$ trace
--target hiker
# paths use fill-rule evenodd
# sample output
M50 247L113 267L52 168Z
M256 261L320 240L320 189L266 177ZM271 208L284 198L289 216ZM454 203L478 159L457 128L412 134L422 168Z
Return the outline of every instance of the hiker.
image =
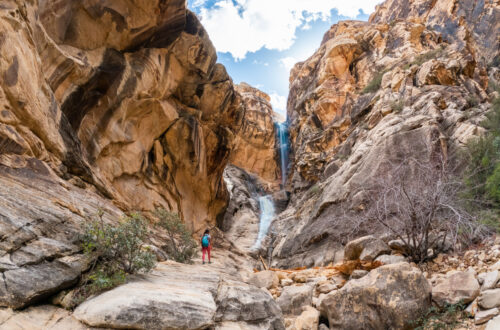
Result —
M211 258L210 254L211 246L211 237L209 231L209 229L206 229L201 240L202 250L202 260L204 265L205 263L205 255L206 251L208 255L208 259L209 265L211 262Z

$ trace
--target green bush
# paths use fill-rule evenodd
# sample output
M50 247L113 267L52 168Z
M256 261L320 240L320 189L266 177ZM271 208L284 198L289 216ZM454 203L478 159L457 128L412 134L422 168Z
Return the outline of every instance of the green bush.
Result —
M404 107L404 101L400 100L401 101L395 101L391 102L390 106L393 111L393 112L398 113L402 111Z
M159 225L167 232L168 239L164 248L167 252L175 261L183 263L190 263L193 258L197 255L197 249L198 247L196 242L192 237L192 232L189 231L176 213L171 212L164 209L156 209L155 214L159 220Z
M143 246L146 239L148 232L145 220L140 214L133 214L124 218L116 225L108 224L103 221L103 212L100 211L95 219L86 224L81 239L84 253L90 257L94 261L86 278L83 285L87 294L93 294L105 290L110 289L124 282L127 274L134 274L140 272L148 272L154 267L156 260L155 255Z
M466 167L464 173L464 178L466 189L464 193L465 201L470 204L471 209L479 213L487 211L491 214L496 214L497 220L500 213L500 98L496 98L493 102L492 110L486 115L486 119L480 124L486 129L486 133L481 137L468 141L464 152ZM498 229L495 224L499 221L492 220L493 228ZM471 207L476 204L480 207Z
M377 73L374 77L362 91L361 93L363 94L375 92L379 90L380 88L383 76L387 71L385 69L384 71Z
M460 302L456 304L447 304L444 308L440 309L434 306L424 313L420 318L416 320L411 322L411 325L415 327L415 330L422 330L455 329L459 325L467 318L467 314L464 310L466 306L462 303L464 302Z

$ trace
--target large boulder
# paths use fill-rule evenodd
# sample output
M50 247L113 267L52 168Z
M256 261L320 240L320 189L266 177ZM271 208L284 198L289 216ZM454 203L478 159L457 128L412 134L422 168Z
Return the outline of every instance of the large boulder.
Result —
M281 311L276 303L270 294L258 289L254 286L248 285L240 282L230 281L224 281L219 287L216 298L217 310L215 314L215 321L220 322L235 322L253 324L259 323L271 325L271 329L284 329Z
M256 286L256 287L269 289L273 287L277 287L279 284L279 278L275 271L266 270L264 271L258 272L253 274L250 278L250 283Z
M318 310L310 306L306 306L301 314L294 320L291 330L316 330L318 329L320 314Z
M70 311L50 305L40 305L38 306L29 307L19 312L15 312L8 309L0 309L0 329L11 330L65 330L69 329L74 330L86 330L89 328L81 323L72 316Z
M420 271L406 263L395 264L382 266L372 271L363 278L349 281L342 289L330 293L321 301L320 311L329 321L330 329L403 329L409 326L410 321L416 319L431 306L431 287Z
M312 305L313 287L309 285L302 285L298 286L292 285L294 286L288 286L284 288L280 296L277 300L277 302L281 309L284 314L288 314L299 315L302 313L303 307Z
M496 307L500 307L500 289L492 289L490 290L482 291L478 298L478 304L481 308L486 309L491 309Z
M147 329L156 328L163 329L167 328L200 329L214 325L214 318L217 307L213 296L217 292L220 276L216 273L200 269L171 265L159 265L157 269L151 274L142 279L125 284L86 301L77 307L74 313L75 317L89 326L100 327Z
M236 325L242 329L256 325L271 329L284 329L281 311L270 294L251 285L232 279L220 270L199 265L184 265L171 262L159 264L151 274L135 278L130 282L88 300L78 306L74 313L75 318L92 327L148 329L204 329L210 327L226 327L230 324Z
M443 306L446 304L468 303L474 300L479 295L480 287L478 282L472 272L463 272L457 271L438 278L432 289L432 298L439 306Z
M371 236L365 236L349 242L345 247L344 252L344 260L354 260L359 259L363 261L372 261L376 259L379 255L384 254L390 254L391 250L389 246L382 240L370 235Z

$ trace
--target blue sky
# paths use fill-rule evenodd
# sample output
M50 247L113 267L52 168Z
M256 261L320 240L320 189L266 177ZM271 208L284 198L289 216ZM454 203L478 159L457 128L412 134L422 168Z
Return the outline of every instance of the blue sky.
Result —
M288 91L289 72L294 63L307 59L320 45L323 35L332 25L340 20L349 19L367 20L379 0L213 0L188 0L188 7L199 16L218 52L218 61L226 66L228 72L235 83L246 82L270 95L274 110L284 115L286 111L286 99Z

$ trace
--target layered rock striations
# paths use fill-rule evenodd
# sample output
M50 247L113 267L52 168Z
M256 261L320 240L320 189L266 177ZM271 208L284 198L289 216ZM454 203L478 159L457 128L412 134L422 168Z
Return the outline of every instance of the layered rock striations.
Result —
M236 86L236 90L241 96L245 111L240 131L237 136L235 142L235 146L230 157L230 162L248 172L256 175L268 185L268 189L276 187L281 175L278 165L280 160L279 157L275 126L276 119L270 101L270 96L247 84L243 83Z
M19 308L43 299L73 284L88 266L80 252L79 233L83 224L101 208L106 212L105 221L117 221L124 211L151 211L156 207L163 207L178 213L194 232L216 224L216 216L222 216L227 205L228 195L222 175L244 114L243 105L224 67L216 62L216 52L205 31L194 14L186 10L186 1L122 1L116 2L82 1L12 1L2 1L0 11L0 191L0 306Z
M416 2L388 1L378 7L369 22L345 21L334 25L325 35L319 49L306 61L296 64L290 74L290 91L287 108L292 148L292 164L288 187L294 194L289 208L275 224L275 231L281 233L275 244L273 255L275 264L279 266L310 266L332 261L323 259L324 251L331 259L335 254L331 250L341 243L345 244L356 226L353 220L345 217L345 210L362 207L363 197L358 193L384 171L382 165L409 156L424 160L437 150L445 156L451 154L470 137L482 133L479 124L490 107L493 96L488 89L489 82L498 80L497 56L498 44L491 41L492 35L499 35L498 21L499 5L492 2L474 2L474 16L481 21L477 27L469 16L471 2L451 1ZM444 19L443 24L451 27L444 33L435 27L439 19ZM453 8L441 14L443 8Z
M223 66L216 63L216 53L206 33L194 15L186 10L184 1L133 1L125 3L107 3L59 1L41 1L38 7L28 3L9 1L2 7L3 43L8 45L1 48L3 81L2 86L2 163L9 167L32 157L45 162L65 180L75 176L96 187L105 195L112 198L124 208L145 211L161 206L180 213L183 219L195 231L209 224L214 224L216 216L222 212L227 202L227 194L221 177L242 115L239 98Z

